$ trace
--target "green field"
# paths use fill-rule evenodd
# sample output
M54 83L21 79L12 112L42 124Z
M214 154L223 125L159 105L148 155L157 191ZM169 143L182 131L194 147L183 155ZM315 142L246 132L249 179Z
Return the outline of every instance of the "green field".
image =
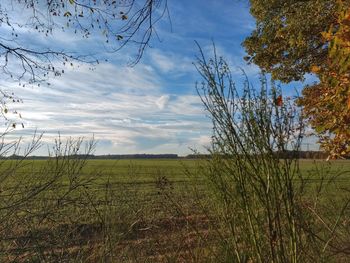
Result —
M93 179L94 184L104 184L108 181L112 184L141 184L145 188L150 184L154 183L157 178L161 176L165 176L176 185L180 185L191 181L191 177L187 175L187 170L195 173L198 166L205 164L206 160L180 159L144 159L110 160L88 160L81 173L83 177ZM340 160L327 162L322 160L300 160L300 170L304 177L318 181L318 177L313 175L316 169L325 168L326 176L330 177L339 174L337 181L345 180L345 184L348 180L350 171L350 160ZM18 174L23 174L24 178L28 174L28 170L32 172L39 171L48 164L46 160L35 160L33 161L24 161L16 172ZM5 161L2 165L4 169L11 165ZM62 181L63 184L68 182Z
M0 166L1 172L1 238L0 262L41 262L45 261L70 262L203 262L210 250L215 234L206 202L208 191L200 169L207 161L203 160L173 159L150 160L88 160L86 164L74 160L58 161L3 161ZM300 171L309 182L310 192L319 185L323 176L325 181L334 178L328 185L329 198L333 203L345 197L338 189L350 189L350 161L336 161L329 163L322 161L300 160ZM315 173L317 169L323 171L323 175L319 172Z

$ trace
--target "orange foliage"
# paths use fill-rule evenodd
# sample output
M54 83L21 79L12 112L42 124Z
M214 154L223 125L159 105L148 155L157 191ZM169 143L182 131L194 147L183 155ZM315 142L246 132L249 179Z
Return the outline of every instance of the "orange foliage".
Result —
M319 135L321 146L329 153L331 158L350 157L350 0L338 0L339 7L337 23L330 28L328 32L324 32L323 36L326 42L329 42L329 56L323 67L311 66L310 70L319 77L320 83L315 85L306 87L303 91L303 97L298 101L304 108L304 113L309 119L311 125Z
M283 100L281 95L279 95L276 99L275 104L280 107L283 105Z

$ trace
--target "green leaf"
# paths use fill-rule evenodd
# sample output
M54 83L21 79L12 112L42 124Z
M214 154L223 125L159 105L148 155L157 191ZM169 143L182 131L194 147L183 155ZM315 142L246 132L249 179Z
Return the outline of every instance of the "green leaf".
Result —
M318 126L316 126L315 129L317 133L321 133L325 131L325 127L324 127L320 125Z

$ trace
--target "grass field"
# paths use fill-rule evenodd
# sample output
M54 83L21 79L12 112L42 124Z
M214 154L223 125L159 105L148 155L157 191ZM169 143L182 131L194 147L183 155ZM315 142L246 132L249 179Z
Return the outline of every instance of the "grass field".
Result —
M59 162L35 161L26 161L19 163L15 161L3 161L0 168L2 172L0 223L1 242L0 247L0 262L7 262L182 262L202 262L209 258L210 249L216 241L215 222L212 218L204 200L208 198L205 184L198 167L206 160L151 159L153 160L88 160L86 164L67 160L67 164L61 167ZM350 189L350 161L336 161L329 163L322 161L300 160L300 170L310 182L310 189L320 183L322 174L315 175L315 169L322 170L324 178L336 177L329 185L327 201L336 202L345 196L338 189Z

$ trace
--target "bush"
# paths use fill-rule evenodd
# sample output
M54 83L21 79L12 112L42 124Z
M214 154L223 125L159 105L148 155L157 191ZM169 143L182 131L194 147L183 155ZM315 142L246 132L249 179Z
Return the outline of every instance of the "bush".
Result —
M295 105L292 99L283 97L280 88L273 83L269 86L264 76L261 77L261 86L259 92L252 88L247 79L242 91L236 88L228 65L222 57L218 57L214 47L214 58L207 60L202 51L196 66L203 80L197 87L198 93L213 122L212 145L210 149L211 157L202 170L206 176L211 195L209 199L214 210L212 211L219 223L217 230L221 233L215 261L226 262L312 262L331 258L335 254L334 249L341 253L346 254L336 241L343 237L345 233L337 230L339 218L345 219L349 197L342 201L336 210L326 212L333 215L326 225L322 220L325 211L316 211L312 208L318 201L311 193L310 181L300 172L298 155L304 134L304 121L299 109ZM324 190L324 179L330 184L331 178L319 177L318 194ZM320 176L315 173L311 176Z

